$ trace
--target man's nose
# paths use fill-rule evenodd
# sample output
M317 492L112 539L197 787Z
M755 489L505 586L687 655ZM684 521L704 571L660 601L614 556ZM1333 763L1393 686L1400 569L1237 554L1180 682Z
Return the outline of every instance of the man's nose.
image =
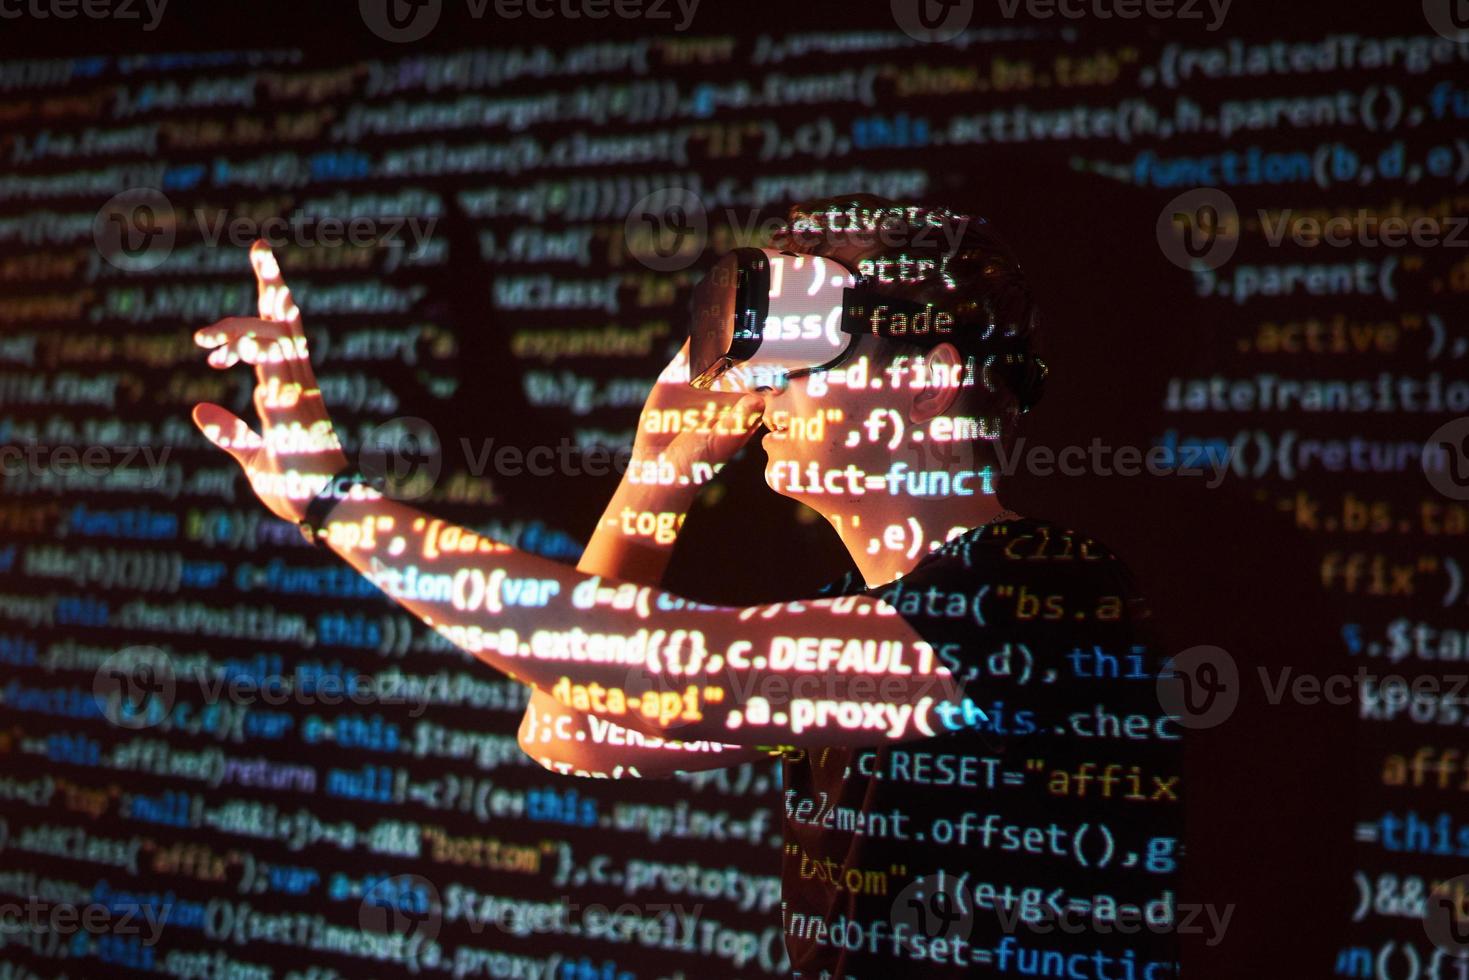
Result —
M785 397L789 387L787 383L781 382L780 383L762 384L754 389L753 393L761 399L763 416L769 420L777 413L787 408L787 403L789 399Z
M750 394L759 399L761 416L760 423L773 432L777 427L774 421L778 412L782 393L769 386L762 386L751 389Z
M767 400L780 396L788 390L790 382L789 375L783 371L760 371L754 380L753 385L753 391Z

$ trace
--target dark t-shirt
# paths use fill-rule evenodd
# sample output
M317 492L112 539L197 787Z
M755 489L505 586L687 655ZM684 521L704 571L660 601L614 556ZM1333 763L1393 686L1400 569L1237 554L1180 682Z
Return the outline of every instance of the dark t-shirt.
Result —
M895 583L867 590L848 578L826 594L865 594L893 605L965 684L964 708L940 714L947 735L873 748L790 751L784 765L783 927L796 978L859 978L1007 975L1136 980L1176 976L1177 874L1182 836L1181 727L1163 714L1155 691L1162 654L1149 639L1148 614L1122 563L1098 542L1033 518L986 525L952 540Z

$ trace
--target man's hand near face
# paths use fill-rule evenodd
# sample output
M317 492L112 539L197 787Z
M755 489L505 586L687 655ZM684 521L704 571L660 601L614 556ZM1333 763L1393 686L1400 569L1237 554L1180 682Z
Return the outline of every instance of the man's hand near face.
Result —
M689 346L687 340L656 380L643 406L627 471L603 514L577 567L579 571L646 585L658 585L671 556L676 533L700 489L746 443L759 424L763 402L759 397L715 389L703 391L689 387ZM639 526L637 515L648 515Z

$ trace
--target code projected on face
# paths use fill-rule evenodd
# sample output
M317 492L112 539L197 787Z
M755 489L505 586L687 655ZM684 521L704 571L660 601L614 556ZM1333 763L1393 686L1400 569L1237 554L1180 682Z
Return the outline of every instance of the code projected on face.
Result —
M88 25L84 57L10 57L0 79L0 976L344 977L400 975L575 978L980 975L1139 979L1177 976L1178 945L1243 957L1234 892L1185 893L1183 737L1242 725L1250 704L1349 704L1361 759L1352 793L1320 804L1352 815L1351 861L1278 884L1307 913L1326 895L1348 904L1322 975L1463 977L1469 934L1465 540L1469 476L1464 39L1449 4L1401 4L1378 31L1353 33L1324 16L1289 40L1236 29L1219 3L1206 34L1138 31L1120 43L1023 0L1000 20L900 3L844 12L851 24L819 32L701 27L695 3L631 39L548 28L544 42L516 44L474 19L455 48L404 46L363 61L278 46L231 50L232 29L161 55L131 54L125 22ZM1306 677L1255 651L1160 645L1119 555L1058 519L965 520L1014 478L1114 487L1189 481L1292 524L1296 540L1243 542L1262 576L1292 551L1313 571L1277 591L1332 599L1339 672ZM1090 360L1050 364L1053 385L1103 377L1065 444L1036 441L1019 423L1045 381L1028 304L961 299L965 256L985 205L1060 197L1039 252L1141 228L1137 281L1177 286L1149 312L1151 333L1199 337L1199 355L1139 351L1130 334L1102 335ZM216 403L251 424L319 396L347 459L390 485L382 510L344 504L326 536L350 565L262 506L240 466L189 421L196 403ZM761 328L817 370L770 378L753 409L719 386L692 393L685 340L692 285L731 248L791 248L771 293L801 300ZM636 556L664 556L708 509L731 520L695 598L571 572L598 520ZM683 452L747 439L767 490L805 505L764 537L713 459ZM230 371L208 369L192 334L220 319L268 314L303 331L284 346L226 350ZM366 2L342 26L396 43L456 29L433 3L375 18ZM774 599L739 619L714 591L743 546ZM265 240L291 288L262 303L249 255ZM320 427L280 425L272 449L320 452ZM830 531L868 566L905 574L840 578ZM905 204L833 206L790 218L790 206L862 192ZM854 310L830 294L846 271L876 290ZM1045 290L1097 289L1078 262L1047 279ZM565 573L512 567L509 548L564 563ZM1284 853L1232 842L1266 878ZM840 581L810 595L783 586L818 570ZM1104 311L1045 325L1056 335L1106 322ZM1172 525L1126 509L1139 534L1172 535ZM1133 443L1109 436L1123 413L1148 429ZM1216 802L1257 791L1236 769ZM276 373L257 398L246 369ZM276 473L284 497L316 492ZM316 385L297 376L307 346Z

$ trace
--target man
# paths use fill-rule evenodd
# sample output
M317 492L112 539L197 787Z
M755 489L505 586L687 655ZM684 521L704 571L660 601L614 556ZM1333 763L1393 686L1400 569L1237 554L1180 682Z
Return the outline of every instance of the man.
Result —
M1124 568L1105 548L1081 535L1002 509L996 464L1021 415L1039 397L1046 369L1033 350L1037 314L1014 257L980 220L858 196L795 208L779 243L817 287L828 263L855 273L879 299L864 310L869 323L835 362L771 377L753 392L693 389L687 343L663 373L644 407L629 467L575 570L509 548L397 502L347 465L319 396L295 306L267 249L251 251L261 289L260 318L230 318L197 333L215 367L255 364L261 434L217 405L197 405L194 418L207 437L239 461L265 505L347 560L427 624L482 660L533 687L519 741L542 766L571 775L647 777L784 757L785 836L782 923L797 977L943 976L987 972L1126 979L1173 975L1174 877L1179 855L1178 731L1153 698L1159 655L1145 640L1146 614ZM826 517L851 554L862 580L835 584L826 595L749 609L703 605L658 589L679 527L700 486L748 440L763 423L767 484Z

